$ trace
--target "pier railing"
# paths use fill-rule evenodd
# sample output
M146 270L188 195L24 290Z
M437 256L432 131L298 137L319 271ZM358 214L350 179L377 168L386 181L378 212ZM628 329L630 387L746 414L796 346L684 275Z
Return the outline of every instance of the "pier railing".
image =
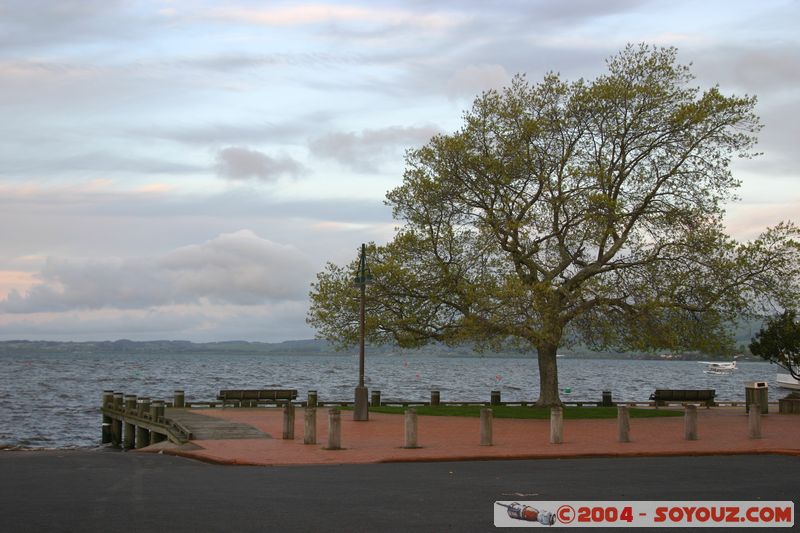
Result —
M176 404L156 400L151 402L149 397L139 397L112 391L104 391L101 412L103 416L102 437L102 442L117 445L121 445L127 448L140 448L168 440L174 443L181 444L185 443L192 439L191 431L178 422L165 416L165 408Z

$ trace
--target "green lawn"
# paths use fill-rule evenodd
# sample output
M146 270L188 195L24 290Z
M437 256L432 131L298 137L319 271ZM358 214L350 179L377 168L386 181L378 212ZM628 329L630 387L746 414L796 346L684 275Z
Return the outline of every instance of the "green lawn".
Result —
M513 406L494 406L492 409L494 418L539 419L550 419L550 409L544 408ZM445 405L441 406L419 406L413 407L419 415L478 417L482 406L473 405L459 406ZM617 417L617 407L565 407L564 412L565 419L612 419ZM668 417L683 416L683 410L653 409L630 408L630 417L635 418ZM409 408L398 406L369 407L370 412L397 414L401 414Z

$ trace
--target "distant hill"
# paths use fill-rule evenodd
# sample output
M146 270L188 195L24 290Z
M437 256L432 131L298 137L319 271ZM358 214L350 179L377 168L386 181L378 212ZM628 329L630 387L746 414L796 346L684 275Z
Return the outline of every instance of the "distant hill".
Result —
M317 339L295 340L276 343L256 342L236 340L204 343L176 340L135 341L123 339L112 341L99 341L77 342L15 340L0 342L0 355L75 354L105 355L122 354L203 354L234 355L239 354L273 356L295 355L300 356L350 356L358 353L357 346L338 352L330 342ZM532 351L508 350L497 352L478 352L469 345L451 347L441 344L432 344L420 349L404 349L390 345L367 347L367 353L373 355L395 355L405 357L425 356L444 357L507 357L528 358L536 356ZM582 358L658 359L665 358L665 352L641 353L605 351L599 352L577 346L558 351L571 357ZM736 339L741 348L745 349L753 332L759 327L746 326L737 331ZM699 353L670 354L668 358L689 360L708 359L713 356Z

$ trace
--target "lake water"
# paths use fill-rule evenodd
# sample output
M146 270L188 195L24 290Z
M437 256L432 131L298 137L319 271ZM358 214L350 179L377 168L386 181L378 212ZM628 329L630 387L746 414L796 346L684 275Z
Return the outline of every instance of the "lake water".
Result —
M303 400L309 389L317 389L320 400L352 400L358 372L358 357L344 356L162 355L80 355L0 356L0 445L40 448L89 447L100 445L100 419L99 408L103 390L112 390L159 399L171 399L174 389L185 389L187 401L214 399L219 390L229 388L295 388ZM429 400L430 390L441 390L441 401L488 401L491 390L500 390L504 401L534 401L538 395L538 372L535 358L454 358L383 356L366 356L367 387L382 391L383 400ZM596 360L559 358L559 388L571 390L561 395L564 401L600 400L603 390L611 390L615 401L646 401L655 388L685 388L716 389L718 400L744 401L744 382L749 381L767 381L774 390L777 367L764 362L739 363L739 370L731 376L713 376L702 373L704 367L696 362L676 361ZM779 394L771 390L771 400Z

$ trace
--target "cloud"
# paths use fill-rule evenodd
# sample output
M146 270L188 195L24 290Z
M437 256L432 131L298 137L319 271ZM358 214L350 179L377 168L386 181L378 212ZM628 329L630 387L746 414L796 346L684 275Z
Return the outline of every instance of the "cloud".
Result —
M228 121L220 121L196 124L179 127L154 125L150 127L128 130L130 135L139 138L151 138L155 137L192 145L203 145L245 143L258 143L269 142L273 144L286 144L305 139L310 131L315 131L329 122L332 114L327 111L319 111L293 118L289 120L236 123Z
M369 59L363 55L322 52L259 54L230 52L229 53L201 56L179 60L178 64L191 67L226 73L231 73L239 71L278 67L298 67L317 68L327 66L358 65Z
M452 27L460 17L459 12L440 13L429 11L416 11L381 8L338 5L306 4L255 9L232 7L214 9L204 13L204 18L222 21L270 26L298 26L322 24L346 24L409 25L423 29L435 29Z
M465 96L471 98L484 91L491 89L499 89L510 84L511 77L502 65L494 64L485 64L483 65L471 65L458 69L447 82L447 93L451 98L455 98Z
M152 27L153 17L141 16L130 10L131 4L123 0L48 0L32 2L28 0L3 0L0 4L0 49L54 45L55 44L95 42L102 39L112 39L130 38Z
M411 127L394 126L380 129L365 129L359 133L353 132L333 132L311 140L309 144L309 148L313 155L323 158L332 159L346 167L359 172L367 173L380 171L381 163L392 157L399 157L405 149L421 146L429 141L429 139L440 131L434 126Z
M258 179L267 182L274 182L284 175L295 177L301 176L307 172L306 168L299 162L286 155L271 157L259 151L241 147L229 147L221 150L217 153L216 171L219 176L227 179L236 180Z
M168 174L177 175L207 172L207 168L199 165L174 161L147 156L136 156L122 155L106 150L97 151L64 156L34 157L18 155L14 157L6 157L0 175L21 176L64 174L108 173L119 174Z
M173 251L158 262L174 285L174 292L193 298L206 298L210 300L243 304L253 304L268 300L278 300L302 298L306 296L308 283L313 279L313 272L309 260L293 246L282 245L260 238L251 231L244 230L231 234L224 234L201 245L191 245Z
M314 333L305 323L306 304L297 301L267 302L259 306L213 305L207 303L171 305L146 309L105 309L70 311L61 313L41 312L26 314L0 314L0 339L18 339L22 338L48 340L104 340L125 338L136 340L168 339L175 340L189 339L200 342L226 340L280 341L290 339L306 339L312 337Z
M35 277L39 281L23 293L11 288L6 298L0 301L0 311L11 313L61 312L92 309L144 309L166 305L207 303L216 304L255 305L293 300L300 301L306 297L308 285L313 278L314 269L309 259L293 246L282 245L261 238L248 229L222 235L201 244L181 247L159 257L109 258L70 258L50 257Z
M787 90L795 90L800 80L800 57L798 57L796 43L784 43L770 45L742 46L716 46L702 48L691 54L696 66L702 74L702 78L709 83L720 83L723 89L732 87L758 94Z

